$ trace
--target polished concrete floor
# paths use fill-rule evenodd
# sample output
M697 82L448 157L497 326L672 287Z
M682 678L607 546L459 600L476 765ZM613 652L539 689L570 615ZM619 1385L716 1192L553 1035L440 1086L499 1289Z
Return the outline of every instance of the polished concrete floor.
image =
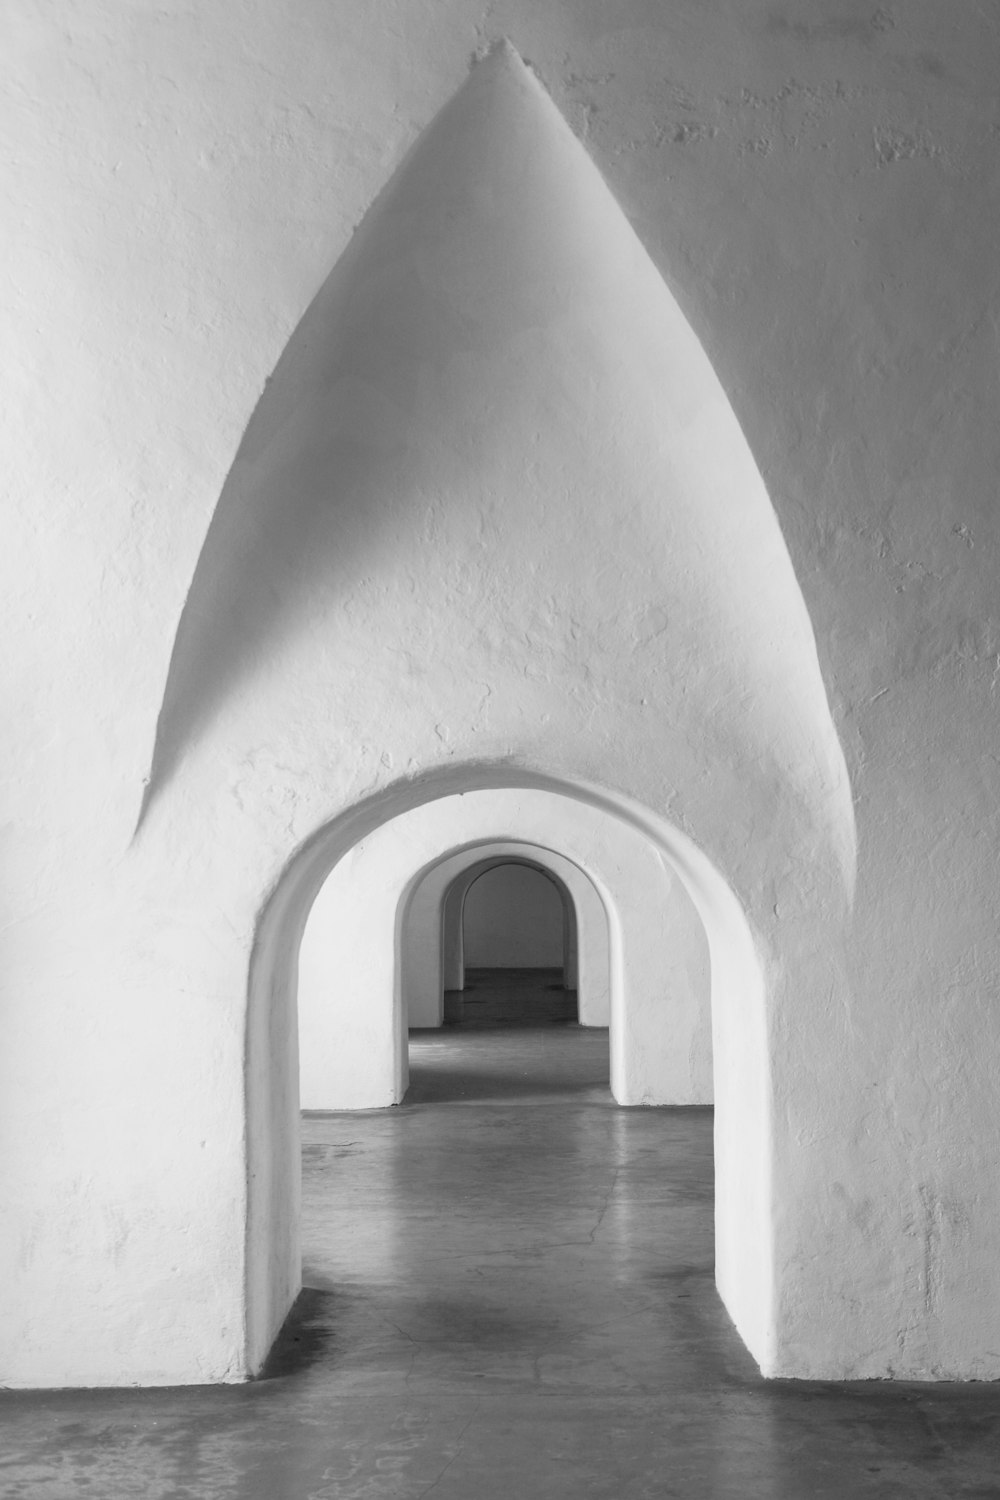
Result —
M767 1383L761 1380L719 1304L712 1282L712 1126L710 1110L620 1110L607 1093L607 1034L539 1020L554 992L478 982L470 1023L411 1037L412 1086L404 1107L385 1111L308 1117L303 1124L305 1291L262 1380L240 1388L0 1394L0 1497L37 1500L210 1500L241 1496L272 1500L662 1500L817 1500L1000 1497L1000 1389L989 1386Z

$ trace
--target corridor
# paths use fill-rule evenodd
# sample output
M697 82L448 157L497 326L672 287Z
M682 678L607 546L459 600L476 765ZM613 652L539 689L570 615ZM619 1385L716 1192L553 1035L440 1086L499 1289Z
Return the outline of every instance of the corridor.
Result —
M0 1491L11 1500L219 1500L242 1496L270 1500L609 1500L784 1500L1000 1496L1000 1396L992 1386L816 1385L761 1381L719 1303L712 1277L712 1117L710 1109L620 1109L608 1093L607 1034L557 1019L566 995L542 981L498 984L473 974L463 1024L411 1035L411 1088L402 1108L304 1118L304 1291L263 1378L249 1386L6 1395L0 1398Z

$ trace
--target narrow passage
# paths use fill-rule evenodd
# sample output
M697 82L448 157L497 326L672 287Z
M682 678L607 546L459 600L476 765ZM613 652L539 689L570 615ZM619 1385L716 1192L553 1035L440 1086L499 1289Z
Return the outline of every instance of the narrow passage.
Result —
M411 1089L397 1110L305 1119L304 1278L314 1297L313 1333L331 1340L324 1358L365 1428L357 1452L373 1483L379 1461L394 1464L402 1495L417 1495L439 1475L436 1498L607 1495L650 1462L633 1450L638 1441L666 1452L666 1432L681 1420L704 1431L704 1457L715 1447L710 1414L691 1394L730 1359L749 1375L753 1369L718 1302L712 1278L712 1119L710 1109L622 1110L614 1105L609 1088L608 1032L575 1025L575 996L561 988L557 971L470 971L462 996L449 995L450 1026L410 1034ZM726 1459L711 1452L713 1470Z

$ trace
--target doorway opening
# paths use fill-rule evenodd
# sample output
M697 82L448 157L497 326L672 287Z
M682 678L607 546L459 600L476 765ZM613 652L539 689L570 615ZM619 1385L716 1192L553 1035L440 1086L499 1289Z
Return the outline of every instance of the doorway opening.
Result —
M564 887L541 867L523 860L502 860L483 863L457 879L444 900L442 943L462 945L454 973L444 975L444 1023L453 1026L537 1026L574 1023L578 1020L572 902ZM449 977L457 982L455 988L448 988ZM454 922L454 935L447 929Z
M248 1332L262 1359L301 1282L298 1228L300 1109L378 1109L403 1101L408 1085L407 1027L415 1003L433 1004L443 1028L441 924L413 928L413 901L433 870L438 872L440 898L458 871L448 861L474 862L513 843L527 856L558 857L581 876L602 916L596 923L578 915L578 992L583 1035L586 997L600 992L600 968L584 965L603 941L610 1036L611 1095L618 1105L706 1104L702 1081L715 1071L716 1278L726 1304L750 1348L763 1347L769 1336L772 1303L766 1040L761 970L743 911L716 869L678 830L633 802L596 787L499 767L464 767L431 783L408 784L359 806L321 830L283 874L260 921L251 973L247 1071L249 1110ZM295 1013L297 999L301 1042L301 1097ZM317 1081L327 1098L309 1099L308 1090ZM421 972L435 983L414 987Z
M394 1096L411 1102L445 1088L455 1098L500 1088L497 1068L503 1054L518 1071L519 1087L550 1097L585 1084L608 1091L610 1076L611 929L607 901L579 862L543 843L483 838L450 850L417 873L402 904L397 972L406 1069L411 1091ZM310 1045L314 964L309 928L302 948L309 962L300 986L304 1047ZM550 1033L553 1024L573 1033L575 1052L569 1077ZM504 1031L522 1025L522 1052ZM455 1040L470 1030L478 1030L481 1046ZM358 891L362 859L351 870L351 891ZM317 1097L310 1081L303 1089L303 1101ZM308 1058L303 1052L303 1079L307 1080ZM417 1058L419 1079L409 1071ZM330 1098L330 1074L322 1086ZM495 872L502 880L498 893L493 878ZM590 1042L576 1034L585 1028Z
M578 868L550 851L515 844L487 846L450 858L431 870L412 895L405 928L401 978L407 993L409 1087L403 1101L408 1105L476 1100L564 1100L588 1094L611 1102L607 1003L607 971L606 918L597 893ZM600 997L586 993L589 1026L582 1026L578 995L581 943L589 943L591 977L599 976ZM430 966L424 984L406 966L420 954L420 924L426 926L429 948L439 933L440 967Z

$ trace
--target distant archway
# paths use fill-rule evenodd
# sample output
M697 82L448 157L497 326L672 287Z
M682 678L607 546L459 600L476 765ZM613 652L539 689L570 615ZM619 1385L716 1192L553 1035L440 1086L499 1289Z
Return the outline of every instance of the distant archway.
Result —
M595 885L578 866L558 853L535 844L505 842L451 855L432 868L414 890L404 923L401 974L409 1025L434 1026L441 1025L443 992L460 990L464 982L464 950L461 918L465 894L477 874L499 863L516 859L548 872L563 894L567 928L563 962L566 984L577 991L580 1024L606 1027L609 1023L610 985L610 938L607 912Z
M301 1041L301 1098L303 1107L323 1110L384 1107L401 1102L408 1086L407 1032L412 994L426 998L428 1017L437 1024L441 994L439 926L422 922L426 941L418 948L407 944L414 895L436 865L461 854L473 862L498 843L532 842L536 851L548 849L579 869L600 894L608 931L609 957L611 1090L622 1104L688 1104L709 1102L711 1065L708 953L702 925L684 886L647 838L595 809L587 812L571 799L487 789L436 802L391 819L361 841L328 873L305 923L299 954L298 1006ZM439 881L425 888L436 906Z
M471 969L494 971L535 969L556 972L562 982L569 943L571 901L567 891L558 878L529 860L505 859L486 864L462 882L465 889L461 905L463 954L466 973Z

